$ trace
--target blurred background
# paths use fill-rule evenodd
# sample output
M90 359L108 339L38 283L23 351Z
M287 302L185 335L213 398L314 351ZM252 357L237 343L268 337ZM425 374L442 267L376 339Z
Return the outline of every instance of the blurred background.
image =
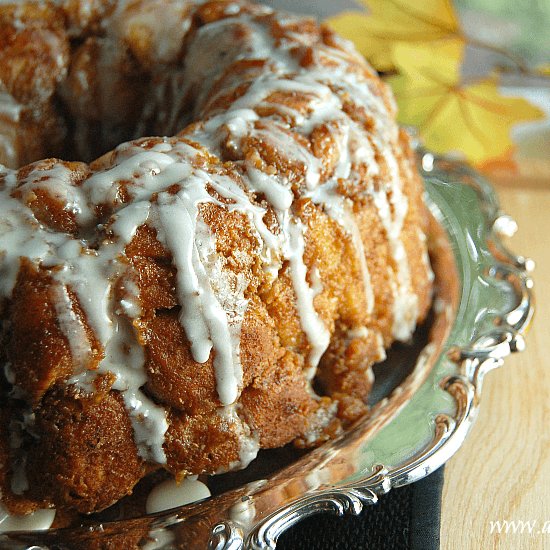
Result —
M454 0L453 4L457 10L463 25L473 35L493 44L509 47L535 65L550 62L550 1L546 0ZM281 9L303 13L309 13L324 18L349 10L366 10L365 3L353 0L263 0L259 2ZM416 3L411 0L411 6Z

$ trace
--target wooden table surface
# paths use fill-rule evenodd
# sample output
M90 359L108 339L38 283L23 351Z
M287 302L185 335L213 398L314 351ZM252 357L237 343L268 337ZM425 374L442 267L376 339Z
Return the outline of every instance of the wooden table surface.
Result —
M534 259L537 265L533 274L537 307L534 324L526 339L527 351L508 358L502 368L489 373L485 379L479 417L464 445L446 466L441 522L441 550L550 549L550 177L528 181L501 180L495 182L504 210L518 222L519 232L508 244L512 250ZM491 533L491 522L505 520L531 522L533 534L528 534L529 526L523 526L524 532L513 534L511 525L507 534L495 527ZM516 524L516 530L521 531L521 524Z

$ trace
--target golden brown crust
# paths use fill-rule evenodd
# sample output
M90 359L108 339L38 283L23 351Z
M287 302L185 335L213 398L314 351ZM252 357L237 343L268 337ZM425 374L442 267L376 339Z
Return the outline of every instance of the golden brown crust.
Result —
M146 368L148 372L148 389L156 398L172 407L189 415L204 414L213 414L218 406L218 399L211 357L206 363L197 363L192 357L188 340L178 318L180 308L174 308L166 312L158 311L153 319L145 323L140 329L147 351L147 357Z
M49 4L43 3L5 6L0 11L0 96L3 92L12 98L10 106L4 115L0 115L0 132L5 135L11 135L15 143L7 146L3 140L0 146L0 162L9 165L22 165L60 150L67 131L64 119L53 106L51 100L60 81L65 77L69 51L68 41L63 28L64 20L61 12Z
M309 420L318 406L314 399L308 394L306 385L301 372L301 362L295 353L287 353L277 364L277 368L255 379L252 384L243 390L241 401L248 421L253 429L259 433L261 448L268 448L280 447L293 440L297 434L303 434L309 426Z
M239 462L239 438L232 423L227 421L215 414L210 413L202 415L190 416L180 413L173 412L170 416L170 426L166 435L165 448L167 456L167 468L176 478L183 477L192 472L197 473L223 471L230 469L231 463Z
M60 162L56 159L45 159L22 167L17 173L18 184L12 196L19 199L29 207L38 221L54 231L69 233L76 235L78 230L74 212L66 208L66 204L61 197L56 197L46 190L36 187L31 190L25 188L27 182L35 183L47 178L48 171L61 164L68 172L71 185L78 186L90 173L88 166L80 162Z
M36 412L35 431L41 436L33 443L32 452L28 453L27 473L33 496L49 501L57 507L76 509L83 514L106 508L130 492L147 471L143 462L138 456L131 424L122 400L116 392L98 393L91 397L81 395L71 387L53 390L43 400L41 406Z
M11 323L11 333L8 339L7 357L15 376L15 384L25 392L31 402L38 403L49 388L69 377L73 371L73 364L68 343L58 326L57 315L52 294L52 278L47 274L39 271L27 261L22 262L13 296L12 309L9 315Z

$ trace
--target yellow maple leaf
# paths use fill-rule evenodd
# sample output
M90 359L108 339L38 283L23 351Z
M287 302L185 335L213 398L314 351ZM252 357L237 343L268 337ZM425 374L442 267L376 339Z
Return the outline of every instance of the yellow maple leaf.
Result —
M344 12L327 20L328 24L340 34L353 41L358 49L373 65L378 71L388 71L394 68L391 52L393 44L400 42L411 43L426 42L450 38L461 39L462 35L458 18L454 11L451 0L423 0L419 2L412 2L408 0L360 0L368 9L369 13L353 12Z
M460 69L464 53L464 45L457 42L448 42L443 44L396 44L393 48L393 58L400 74L387 80L393 88L399 108L399 121L404 124L416 126L426 147L438 153L460 151L472 162L478 164L502 155L513 146L510 136L510 129L516 123L544 118L544 113L524 99L503 96L498 89L498 80L492 76L469 84L460 82Z

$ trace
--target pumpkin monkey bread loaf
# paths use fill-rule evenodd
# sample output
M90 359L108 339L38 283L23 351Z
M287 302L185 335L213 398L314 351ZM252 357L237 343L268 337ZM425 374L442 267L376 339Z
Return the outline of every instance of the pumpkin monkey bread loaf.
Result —
M351 45L311 19L282 13L246 1L152 0L49 0L0 4L0 163L0 288L2 331L0 390L0 481L2 506L14 515L49 507L87 513L103 510L131 492L139 479L162 468L179 480L193 474L216 474L245 467L261 449L294 443L312 447L333 436L367 412L365 401L373 382L372 367L395 340L407 341L430 306L432 278L426 247L427 214L407 138L396 126L394 102L388 89Z

